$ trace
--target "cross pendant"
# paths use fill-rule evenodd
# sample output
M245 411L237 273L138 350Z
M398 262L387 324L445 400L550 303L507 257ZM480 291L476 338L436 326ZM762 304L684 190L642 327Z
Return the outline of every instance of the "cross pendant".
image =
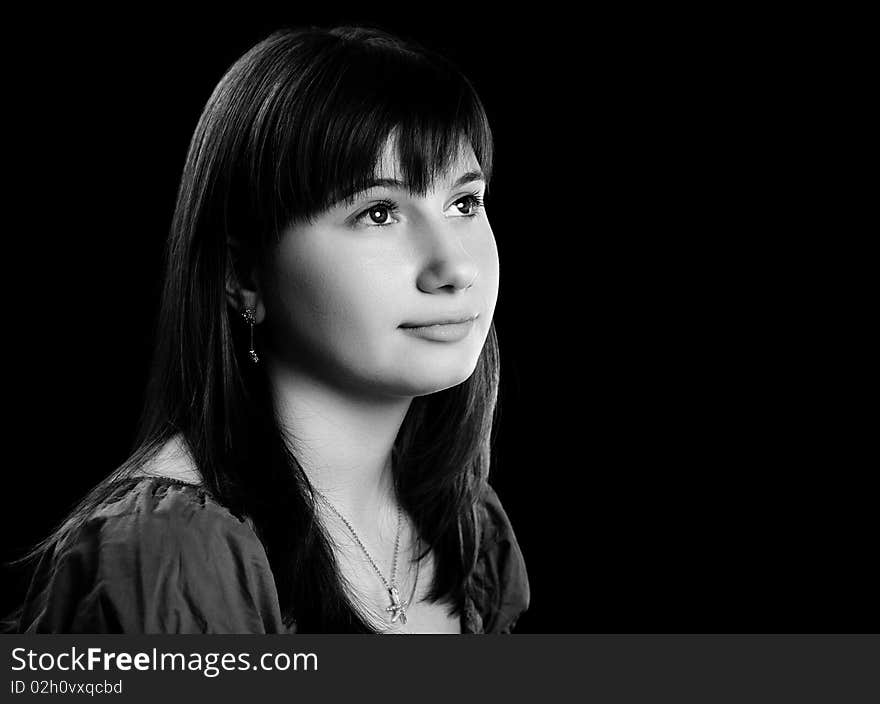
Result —
M393 586L388 589L391 601L391 605L384 610L392 613L391 623L395 623L399 617L404 626L407 622L405 609L408 605L408 602L401 602L399 594L396 586Z

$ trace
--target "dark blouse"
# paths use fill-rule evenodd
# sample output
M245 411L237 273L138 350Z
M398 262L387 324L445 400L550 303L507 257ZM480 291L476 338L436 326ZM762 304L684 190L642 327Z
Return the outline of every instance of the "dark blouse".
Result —
M54 565L46 556L38 566L20 619L19 632L54 633L294 633L297 627L286 628L282 621L276 587L263 545L247 522L237 519L204 488L163 477L132 477L92 515ZM529 603L529 586L524 560L509 520L495 492L488 485L480 503L481 545L476 569L469 580L461 621L462 633L509 633ZM33 597L44 584L49 584L48 597L44 605Z

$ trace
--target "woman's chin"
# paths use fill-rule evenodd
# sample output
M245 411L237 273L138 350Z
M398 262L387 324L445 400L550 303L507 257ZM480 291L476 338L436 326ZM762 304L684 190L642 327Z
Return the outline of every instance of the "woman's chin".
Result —
M424 370L407 378L398 378L387 387L391 395L409 397L425 396L451 388L465 382L474 373L475 365L461 366L457 370L444 369L442 374L438 369Z

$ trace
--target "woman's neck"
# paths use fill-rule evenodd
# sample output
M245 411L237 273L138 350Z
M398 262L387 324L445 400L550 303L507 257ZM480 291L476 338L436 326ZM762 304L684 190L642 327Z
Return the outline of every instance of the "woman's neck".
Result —
M393 477L391 463L393 445L411 403L411 398L367 398L345 393L342 389L325 384L309 375L267 360L269 376L279 420L293 441L295 453L312 484L350 521L359 523L393 509Z

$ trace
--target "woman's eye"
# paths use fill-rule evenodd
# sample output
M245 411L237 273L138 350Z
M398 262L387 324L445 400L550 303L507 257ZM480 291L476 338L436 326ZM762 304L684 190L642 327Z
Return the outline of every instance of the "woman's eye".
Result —
M389 201L372 205L367 209L356 216L355 223L362 223L368 226L386 226L392 224L390 217L392 213L396 212L397 208L396 204Z
M454 206L462 216L468 217L472 217L478 214L483 205L483 200L479 194L473 193L475 194L469 194L455 201Z

